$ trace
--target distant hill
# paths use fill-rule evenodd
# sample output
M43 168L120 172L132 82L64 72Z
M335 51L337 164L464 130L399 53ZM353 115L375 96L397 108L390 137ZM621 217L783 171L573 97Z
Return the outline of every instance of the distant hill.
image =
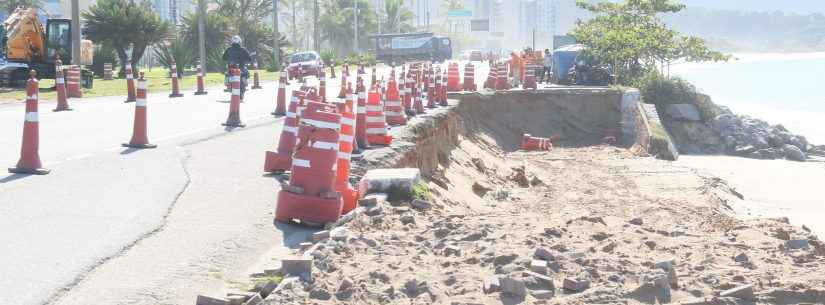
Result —
M766 12L781 11L791 13L825 13L825 1L819 0L783 0L779 1L775 0L682 0L681 2L691 7L700 7L712 9L723 9L751 11L768 11Z

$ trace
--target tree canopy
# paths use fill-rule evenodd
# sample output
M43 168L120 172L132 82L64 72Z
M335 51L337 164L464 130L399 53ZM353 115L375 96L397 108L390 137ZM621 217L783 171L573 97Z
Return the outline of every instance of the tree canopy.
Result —
M170 25L159 17L151 8L150 2L146 1L141 2L122 0L99 0L81 15L86 24L84 31L85 36L94 41L108 44L114 48L121 62L125 63L130 58L133 67L142 57L147 47L161 41L168 32ZM127 51L131 43L132 47L131 56L127 56Z
M668 65L677 60L694 61L721 61L729 59L727 55L708 49L703 39L683 35L671 29L659 18L659 14L680 12L685 6L671 0L627 0L620 2L612 2L602 1L595 3L577 0L578 6L595 14L595 17L587 21L579 21L571 34L581 43L587 46L582 55L590 61L609 65L620 84L629 84L646 73L653 72L663 73Z

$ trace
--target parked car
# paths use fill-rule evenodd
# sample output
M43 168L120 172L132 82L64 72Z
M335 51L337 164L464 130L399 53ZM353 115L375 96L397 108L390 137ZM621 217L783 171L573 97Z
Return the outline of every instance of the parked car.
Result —
M323 69L324 65L318 53L313 51L303 52L293 54L289 59L289 64L287 69L289 80L298 79L309 76L314 76L318 77Z

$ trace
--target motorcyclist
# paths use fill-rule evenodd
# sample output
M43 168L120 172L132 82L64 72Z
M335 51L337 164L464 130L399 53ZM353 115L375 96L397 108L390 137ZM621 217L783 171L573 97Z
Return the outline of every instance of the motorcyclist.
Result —
M241 46L242 41L240 36L236 35L231 38L231 46L225 50L222 58L230 67L234 66L240 69L241 86L240 98L243 100L249 74L249 72L246 66L251 63L252 59L249 53L245 48ZM229 72L227 72L227 77L229 76Z

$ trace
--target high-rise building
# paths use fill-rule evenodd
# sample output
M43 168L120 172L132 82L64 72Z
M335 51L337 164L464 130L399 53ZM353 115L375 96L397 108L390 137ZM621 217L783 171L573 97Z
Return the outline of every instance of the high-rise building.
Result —
M557 14L556 0L536 0L536 47L539 48L547 48L552 47L553 41L553 35L555 35L557 31L557 22L556 18Z

